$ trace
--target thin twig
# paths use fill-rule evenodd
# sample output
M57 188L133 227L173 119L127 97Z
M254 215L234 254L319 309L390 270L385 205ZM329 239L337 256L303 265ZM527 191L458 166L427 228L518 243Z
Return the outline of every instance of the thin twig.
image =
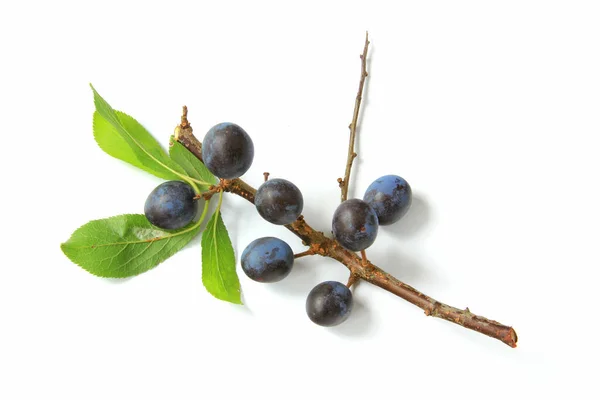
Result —
M366 251L364 249L359 253L361 253L361 257L363 266L367 266L368 260L366 255Z
M294 254L294 257L295 259L311 255L313 255L316 253L311 249L310 249L303 252Z
M359 277L356 274L352 273L351 273L349 277L348 281L346 285L349 288L351 288L355 283L359 281Z
M366 34L363 52L360 56L361 62L361 74L358 91L356 97L352 121L349 126L350 132L350 136L346 166L344 178L338 178L338 182L341 189L341 202L347 200L352 165L354 160L357 156L357 154L354 150L355 141L361 102L362 102L362 97L365 80L368 75L366 68L366 62L368 47L370 43L368 39L368 31Z

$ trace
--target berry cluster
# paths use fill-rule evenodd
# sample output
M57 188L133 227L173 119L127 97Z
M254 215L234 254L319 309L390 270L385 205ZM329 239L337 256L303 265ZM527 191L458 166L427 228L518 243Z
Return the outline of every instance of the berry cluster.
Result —
M333 215L332 224L333 236L341 246L351 251L363 251L373 244L377 236L379 225L389 225L398 221L408 210L411 204L411 187L403 178L393 175L385 175L376 180L369 186L362 199L349 199L340 204ZM208 170L219 178L228 179L238 178L250 168L254 155L253 142L247 133L238 125L231 123L221 123L210 129L203 140L202 157ZM170 181L162 184L152 191L145 203L145 215L152 224L163 229L179 229L190 223L198 211L198 198L189 184L178 181ZM251 242L244 250L241 257L241 267L245 274L254 281L268 283L280 281L290 274L294 261L294 254L290 246L281 239L273 237L262 237ZM291 224L300 216L303 209L303 196L297 186L285 179L271 179L265 181L257 190L254 203L259 215L267 221L277 225ZM350 315L353 305L352 293L347 285L334 281L325 281L313 288L308 295L306 302L306 311L311 321L322 326L335 326L345 321Z

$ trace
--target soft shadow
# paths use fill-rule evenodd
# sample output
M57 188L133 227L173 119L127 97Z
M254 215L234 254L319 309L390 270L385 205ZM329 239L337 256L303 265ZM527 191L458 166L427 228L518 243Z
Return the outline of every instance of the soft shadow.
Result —
M359 300L355 292L357 288L353 288L353 296L354 302L351 314L347 320L341 324L337 326L329 328L333 334L340 336L355 337L365 337L376 328L372 325L372 317L371 313L366 305L366 302Z
M319 283L317 277L315 268L317 267L314 262L314 257L305 257L295 260L292 270L288 276L281 281L265 285L269 289L279 294L306 297L311 290Z
M378 266L398 279L411 285L419 282L430 281L431 277L430 271L417 260L402 252L395 248L388 247L388 249L384 251L378 252L373 251L373 260Z
M384 230L401 237L413 237L425 228L431 222L431 215L430 208L425 198L419 194L413 195L411 207L405 215L397 222L391 225L381 227L380 229Z
M104 278L104 281L108 282L110 284L116 284L116 285L125 283L131 280L134 277L129 277L125 278Z

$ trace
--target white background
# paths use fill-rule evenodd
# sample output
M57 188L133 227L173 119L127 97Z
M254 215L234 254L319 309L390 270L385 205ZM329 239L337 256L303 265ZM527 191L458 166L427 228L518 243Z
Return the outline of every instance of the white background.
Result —
M550 395L581 399L597 397L598 325L597 321L599 204L600 6L595 1L451 1L330 3L188 2L14 2L0 5L0 130L2 141L2 258L0 270L0 399L74 399L385 398L543 398ZM519 336L518 349L444 321L425 317L419 308L364 282L354 289L355 309L347 323L328 330L310 323L303 308L307 292L322 280L347 280L347 270L340 264L319 257L299 259L290 276L279 284L263 285L250 281L239 269L245 307L218 302L202 287L199 238L157 268L131 280L97 279L67 260L58 246L86 221L124 213L141 213L146 196L161 181L103 153L92 139L92 82L109 103L139 119L165 146L179 118L182 104L190 107L190 120L199 138L216 122L235 121L248 131L255 143L255 161L243 179L257 187L264 171L294 181L304 193L306 221L327 233L339 196L336 180L344 171L348 130L357 87L365 29L371 34L370 69L350 195L360 197L370 182L384 174L400 174L412 184L415 204L398 226L384 227L368 254L375 263L434 298L514 326ZM224 201L224 217L238 255L253 238L278 235L299 252L305 248L286 229L264 222L247 202L230 196Z

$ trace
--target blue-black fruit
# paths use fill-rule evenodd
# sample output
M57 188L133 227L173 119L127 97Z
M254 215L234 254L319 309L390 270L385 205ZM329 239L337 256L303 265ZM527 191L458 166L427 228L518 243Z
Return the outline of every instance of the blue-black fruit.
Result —
M306 301L306 311L311 321L321 326L333 326L338 325L345 321L350 315L353 305L352 291L343 284L335 281L326 281L313 288L309 294Z
M372 207L365 202L359 199L349 199L340 204L333 215L332 228L335 239L345 248L352 251L359 251L364 250L373 244L376 238L378 231L378 219L376 214Z
M395 223L406 214L411 205L412 199L412 193L411 188L407 181L400 176L392 175L387 175L379 178L372 183L367 189L363 198L376 212L380 225L389 225Z
M274 224L281 225L289 224L296 220L301 214L303 207L303 196L299 189L292 183L284 179L270 179L262 184L258 189L255 196L255 206L260 215L266 220Z
M198 206L198 202L194 199L195 193L193 188L187 183L180 181L168 181L161 184L152 191L145 202L144 211L146 217L151 224L162 229L178 229L183 227L190 223L197 214Z
M273 237L264 237L255 240L248 245L243 252L241 258L241 266L246 275L253 280L259 282L276 282L281 280L287 276L291 271L294 260L294 255L290 246L283 240Z
M205 136L202 146L202 156L204 163L211 173L220 178L228 179L232 179L240 177L249 169L252 164L254 155L254 148L253 143L250 137L240 126L228 122L224 122L216 125L209 130Z

